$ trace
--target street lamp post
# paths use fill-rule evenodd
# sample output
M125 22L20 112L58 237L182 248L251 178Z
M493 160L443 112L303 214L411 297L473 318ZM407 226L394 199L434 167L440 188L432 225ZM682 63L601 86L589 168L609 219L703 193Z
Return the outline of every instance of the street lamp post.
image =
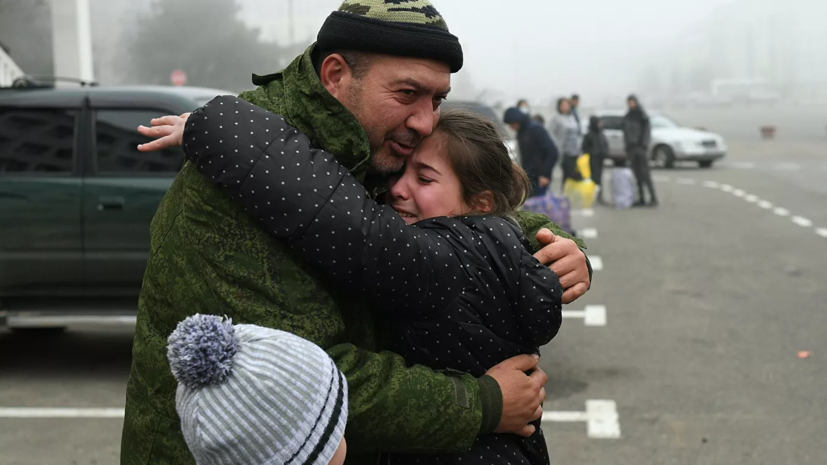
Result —
M51 8L54 66L54 75L58 77L79 79L86 82L94 82L94 75L91 32L89 0L51 0L50 4ZM55 85L61 85L57 81Z

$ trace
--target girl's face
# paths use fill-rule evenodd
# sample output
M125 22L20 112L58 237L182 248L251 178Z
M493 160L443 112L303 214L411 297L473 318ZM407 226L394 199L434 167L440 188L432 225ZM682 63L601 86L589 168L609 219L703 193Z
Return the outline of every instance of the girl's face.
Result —
M407 160L403 174L389 178L390 197L388 203L409 225L428 218L446 216L456 216L471 213L462 200L460 181L448 161L444 141L444 135L438 132L424 140Z

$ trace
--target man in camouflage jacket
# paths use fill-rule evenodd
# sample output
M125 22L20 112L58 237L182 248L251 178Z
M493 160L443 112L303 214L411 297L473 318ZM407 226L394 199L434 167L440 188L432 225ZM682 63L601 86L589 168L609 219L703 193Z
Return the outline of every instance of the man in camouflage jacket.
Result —
M421 366L408 367L399 355L378 351L376 321L364 303L333 293L293 251L269 237L259 224L219 189L211 186L189 162L181 171L162 202L151 226L151 250L140 298L122 441L121 464L189 464L194 462L184 442L175 408L176 385L166 358L166 340L179 321L196 313L229 315L235 323L248 323L290 331L319 345L329 353L348 380L350 392L347 434L349 464L375 463L377 453L384 451L429 452L465 452L478 434L494 432L503 413L503 394L496 379L487 376L479 379L461 373L438 373ZM278 74L253 78L258 87L240 97L284 117L313 141L314 145L331 153L362 182L371 162L371 146L368 135L353 114L323 86L316 69L324 43L348 44L347 49L426 58L449 64L453 73L461 66L461 49L452 48L444 21L427 1L347 0L320 33L319 41ZM543 226L560 236L569 237L542 216L521 212L518 219L530 238ZM443 42L423 54L421 46L429 42L421 34L442 31L435 35ZM381 40L369 36L372 25L379 34L390 24L397 28L392 35ZM347 30L349 22L365 18L356 35ZM365 45L365 39L395 47L392 51ZM406 34L418 37L413 46L402 42Z

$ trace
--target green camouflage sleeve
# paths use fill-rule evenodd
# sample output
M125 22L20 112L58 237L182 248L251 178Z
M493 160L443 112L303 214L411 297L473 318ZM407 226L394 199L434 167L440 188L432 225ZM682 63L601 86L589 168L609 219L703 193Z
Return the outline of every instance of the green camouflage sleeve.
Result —
M349 413L346 434L349 453L360 454L375 452L400 452L427 453L446 452L463 453L468 451L480 430L483 419L480 383L471 375L456 373L439 373L422 366L407 367L402 357L386 351L378 353L362 350L351 344L339 344L327 350L347 379L349 387Z
M537 213L525 211L517 211L514 215L523 231L526 237L530 242L535 251L541 249L535 236L539 230L545 228L551 230L555 235L573 240L581 249L587 249L586 245L582 240L577 238L566 232L544 215Z
M541 247L535 236L539 230L545 228L550 230L555 235L573 240L583 252L586 257L586 262L588 269L590 281L592 280L593 270L590 261L585 251L587 249L586 245L582 239L577 238L566 232L544 215L536 213L524 211L518 211L514 215L532 246L534 250L539 250Z

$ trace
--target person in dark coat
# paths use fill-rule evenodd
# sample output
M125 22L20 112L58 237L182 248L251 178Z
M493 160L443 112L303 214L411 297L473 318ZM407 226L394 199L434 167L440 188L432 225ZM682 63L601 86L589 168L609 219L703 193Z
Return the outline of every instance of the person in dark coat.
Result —
M623 120L623 130L626 152L637 182L639 197L634 206L647 206L654 207L658 205L657 198L651 176L648 153L651 137L651 130L649 118L636 97L632 94L627 100L629 109ZM649 191L650 200L647 204L644 193L645 188Z
M584 154L589 154L591 178L595 184L599 187L597 202L605 206L605 200L603 196L602 181L603 169L605 161L609 153L609 147L608 142L602 130L602 122L598 116L591 116L589 122L589 128L588 132L583 139L581 150Z
M279 116L229 96L217 98L190 116L184 134L184 151L208 181L219 186L262 223L271 235L284 240L339 291L364 297L388 320L389 340L409 364L421 364L439 370L456 370L481 376L500 361L517 354L535 354L557 334L561 324L562 289L557 275L537 261L520 228L508 218L510 213L520 206L530 187L525 173L512 162L494 123L458 110L443 113L433 135L424 140L407 162L403 172L391 178L389 196L383 205L371 200L363 186L329 153L313 148L308 138ZM422 460L430 464L549 464L548 452L538 422L534 434L527 438L495 434L479 436L468 456L389 454L386 464L414 464ZM221 127L237 128L238 135L229 139Z
M546 129L540 124L532 120L530 116L517 108L509 108L505 113L504 122L512 127L517 133L518 142L521 156L522 166L526 172L531 183L531 191L534 196L544 196L551 183L552 174L559 157L558 149Z

